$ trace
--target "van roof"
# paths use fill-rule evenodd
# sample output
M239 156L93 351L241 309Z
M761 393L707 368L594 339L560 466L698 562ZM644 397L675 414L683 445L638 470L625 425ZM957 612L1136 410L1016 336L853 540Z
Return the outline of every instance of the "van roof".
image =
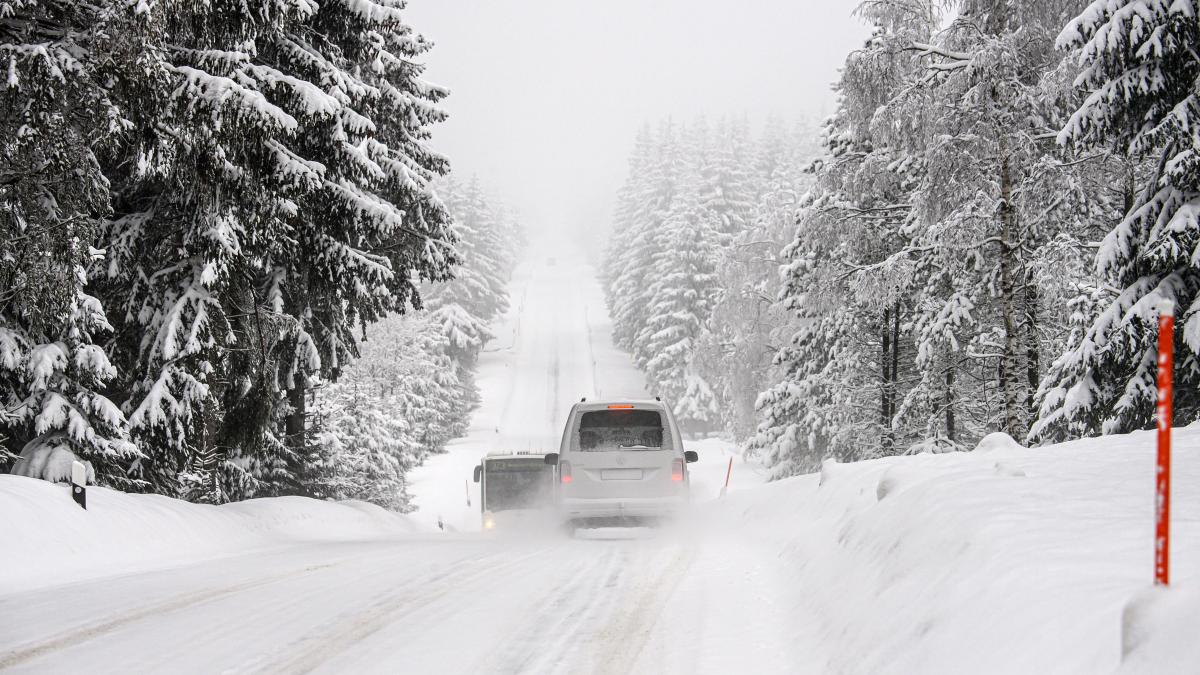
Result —
M631 406L631 409L636 409L666 411L666 406L661 400L639 399L603 399L576 403L574 408L585 411L603 410L608 409L612 406Z

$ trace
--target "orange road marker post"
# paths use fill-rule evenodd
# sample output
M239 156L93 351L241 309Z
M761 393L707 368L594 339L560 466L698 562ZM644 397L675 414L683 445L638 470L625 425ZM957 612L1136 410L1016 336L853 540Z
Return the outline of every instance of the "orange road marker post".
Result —
M1155 510L1156 527L1155 534L1155 585L1169 585L1171 461L1171 432L1173 408L1173 380L1174 306L1171 301L1162 301L1158 323L1157 400L1156 414L1157 432L1157 456Z
M733 457L731 456L728 463L727 472L725 479L724 484L720 492L719 497L723 498L727 492L728 487L730 480L732 468L733 461Z

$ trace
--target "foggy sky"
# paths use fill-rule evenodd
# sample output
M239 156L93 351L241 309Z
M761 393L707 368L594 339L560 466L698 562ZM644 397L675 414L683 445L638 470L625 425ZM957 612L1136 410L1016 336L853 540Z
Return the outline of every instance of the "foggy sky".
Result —
M410 0L406 20L436 45L426 58L428 80L452 89L444 106L452 118L434 129L434 148L449 156L456 174L475 175L521 213L522 221L532 229L553 226L593 232L608 225L611 202L624 177L627 157L639 126L671 116L687 122L702 112L712 121L721 116L748 114L753 122L773 113L789 120L806 115L818 120L833 111L835 98L830 88L847 53L861 44L869 30L850 13L857 2L837 0Z

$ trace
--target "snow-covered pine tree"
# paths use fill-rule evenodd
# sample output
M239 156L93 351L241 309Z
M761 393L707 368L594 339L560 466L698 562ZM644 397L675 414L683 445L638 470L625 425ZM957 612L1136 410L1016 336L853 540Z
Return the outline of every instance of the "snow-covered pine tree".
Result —
M968 446L986 432L998 429L1023 438L1033 411L1033 396L1043 363L1044 342L1058 339L1042 323L1058 323L1064 313L1051 303L1061 296L1062 281L1040 290L1050 259L1062 264L1080 256L1087 232L1079 229L1079 219L1068 198L1081 175L1112 170L1105 158L1064 156L1048 141L1064 114L1063 55L1052 50L1053 35L1077 2L962 2L948 28L903 48L920 59L926 69L909 91L925 104L894 107L897 113L881 114L881 141L919 153L928 171L913 193L916 221L909 257L921 270L926 283L917 298L915 328L921 379L905 401L905 413L925 409L930 435ZM1105 204L1098 194L1093 204Z
M699 148L699 201L702 207L716 216L718 232L722 235L719 243L723 248L729 246L733 238L746 230L753 210L754 194L756 190L751 172L751 155L749 123L745 118L733 120L722 118L707 140L706 147Z
M0 3L0 49L8 74L0 95L0 326L0 469L51 480L65 480L75 457L89 463L99 482L125 488L132 485L123 467L139 453L129 440L126 419L102 391L115 372L97 340L111 330L100 301L85 291L90 266L105 253L91 247L99 220L109 212L109 186L94 152L127 126L121 109L108 92L105 82L129 50L117 41L131 39L133 14L116 2L72 3L44 0L21 0Z
M759 396L760 425L750 449L761 453L776 477L815 469L823 458L857 459L901 450L916 439L895 429L912 369L908 323L911 319L915 269L907 253L911 239L912 193L924 171L920 157L905 147L886 144L880 128L912 112L899 108L916 103L904 97L920 69L902 50L916 37L926 35L937 22L937 16L918 4L872 3L863 6L863 14L877 26L871 40L848 58L839 86L839 110L826 124L824 142L827 156L815 164L816 183L803 202L798 225L784 254L789 261L780 304L797 317L776 360L782 378Z
M623 275L628 274L628 264L633 255L633 249L629 244L640 228L639 197L643 190L648 168L654 152L654 135L649 125L645 124L638 130L628 162L627 174L616 196L612 226L608 234L608 241L605 247L600 276L610 314L615 315L617 306L624 301L615 293ZM625 330L618 329L614 322L614 340L619 346L628 349L629 343Z
M485 325L508 309L508 283L515 260L514 251L519 242L513 240L513 233L508 232L501 212L489 203L477 179L473 179L464 190L453 179L443 182L439 192L445 196L458 242L458 247L463 264L452 282L433 285L426 292L426 306L435 309L456 304Z
M1053 148L1047 140L1050 127L1042 103L1041 77L1061 61L1051 39L1068 2L964 2L950 27L925 42L914 41L910 48L928 68L918 83L923 99L937 104L919 108L919 124L892 127L887 141L919 148L929 172L913 196L920 225L914 236L914 248L925 251L921 258L936 274L925 287L916 322L922 378L915 395L927 402L945 401L942 428L950 442L970 444L986 432L999 429L1021 439L1026 433L1038 370L1039 334L1035 321L1041 312L1030 261L1044 240L1042 227L1058 224L1019 209L1036 167Z
M295 136L295 154L325 167L315 190L304 186L293 198L303 216L293 223L298 241L272 260L273 276L285 278L280 296L289 315L297 319L297 351L282 376L290 386L287 431L293 448L305 448L305 379L314 375L336 378L344 362L356 356L354 328L419 304L417 280L445 280L455 259L448 215L431 187L432 178L446 171L446 161L423 146L430 126L445 117L434 105L447 93L420 80L423 69L416 60L430 47L402 22L403 0L369 2L329 2L303 23L280 37L267 51L269 62L280 71L326 86L324 94L340 103L332 115L317 114ZM316 92L296 91L292 115L312 114ZM320 363L315 371L306 347L310 337Z
M446 213L428 185L445 161L423 148L427 126L441 118L434 105L445 93L421 81L416 57L428 47L402 22L400 0L337 1L303 4L263 0L253 3L172 3L143 6L145 31L161 41L153 51L162 61L118 83L139 111L126 153L115 157L118 216L106 234L111 247L108 288L123 324L116 353L131 378L123 385L134 431L156 451L136 468L161 491L177 491L179 475L220 476L217 499L303 490L309 441L304 418L310 381L333 378L356 355L354 328L418 303L416 280L444 278L453 257Z
M659 248L656 239L661 233L662 224L676 196L685 161L678 137L680 128L672 119L661 123L652 143L652 148L637 148L648 152L646 159L631 167L631 206L628 212L628 224L610 242L606 266L615 271L606 290L616 345L631 352L638 367L644 367L645 361L636 343L646 338L646 308L653 276L654 255Z
M1057 136L1060 142L1084 149L1115 145L1135 156L1150 157L1154 164L1120 222L1106 235L1095 258L1098 275L1117 290L1115 297L1082 293L1080 305L1097 304L1093 312L1082 311L1081 323L1086 325L1052 366L1039 389L1039 417L1030 434L1036 440L1049 441L1095 433L1119 433L1152 426L1155 393L1155 324L1161 299L1174 301L1180 328L1177 335L1175 420L1180 424L1191 424L1200 414L1200 318L1200 272L1196 253L1200 239L1200 162L1197 158L1200 112L1194 87L1200 68L1196 55L1200 45L1195 2L1160 0L1094 1L1065 26L1058 38L1059 47L1077 49L1083 70L1076 83L1090 92Z
M789 254L794 258L784 299L801 312L799 332L779 361L790 373L762 397L764 419L757 442L782 472L811 469L824 454L854 459L872 454L970 446L983 434L1000 428L1021 437L1034 407L1033 394L1047 351L1063 344L1070 329L1067 298L1081 296L1074 305L1085 315L1100 289L1068 280L1062 270L1079 269L1095 222L1119 203L1125 176L1138 168L1107 153L1067 154L1048 142L1074 106L1070 66L1053 47L1053 35L1078 2L984 1L943 5L925 0L882 0L861 4L859 12L879 27L870 43L849 58L842 79L842 102L827 142L831 156L818 167L818 184ZM861 392L879 391L879 428L863 437L844 412L870 409ZM943 8L957 12L948 25L939 14ZM833 217L837 228L822 227L821 219ZM853 335L876 336L857 344Z
M479 396L474 380L474 372L479 353L493 336L490 323L508 309L508 284L523 237L513 218L505 214L501 208L490 203L478 181L473 179L464 190L452 177L440 183L439 192L444 196L452 219L461 262L452 281L428 285L424 292L432 324L439 327L445 344L445 352L454 365L456 377L471 410L478 404Z
M714 308L703 335L699 338L693 362L706 381L712 383L721 404L723 426L739 441L749 440L757 426L755 403L759 393L781 379L772 362L785 336L780 331L788 323L789 315L776 300L782 287L779 272L779 254L795 234L795 219L800 197L806 192L812 179L802 171L818 155L819 132L802 122L790 133L778 117L768 121L761 140L751 152L754 159L750 183L757 191L746 227L723 249L717 271L721 296Z
M338 381L319 387L316 398L315 494L328 497L363 499L394 510L408 510L409 504L405 474L430 454L442 452L448 441L463 434L478 395L473 378L480 350L491 335L488 324L508 307L507 286L522 236L514 218L489 202L475 180L464 190L452 177L439 182L438 190L453 218L461 264L454 279L424 286L425 310L404 316L392 315L371 328L361 346L361 358L344 369Z
M686 186L681 189L662 224L662 228L653 258L653 272L645 314L644 328L635 347L645 365L646 377L651 389L670 403L685 429L699 431L720 428L719 400L692 361L696 345L719 294L716 270L719 233L717 215L700 206L694 178L685 178Z
M404 416L411 423L421 460L426 456L443 452L448 442L465 434L469 428L470 412L476 403L472 380L465 382L459 379L457 365L448 352L442 327L426 319L414 324L412 345L423 358L413 360L404 382L411 394L405 401Z
M361 345L361 358L346 368L338 382L319 387L314 405L319 458L314 493L325 498L366 500L392 510L405 511L411 508L405 475L429 454L443 451L445 442L465 432L469 401L465 397L446 352L445 334L428 313L389 316L371 328L369 338Z
M605 291L614 321L614 341L631 352L635 364L646 372L649 390L668 399L693 431L728 428L734 415L728 403L735 395L741 404L744 433L753 427L753 400L765 382L763 375L771 365L765 338L783 322L783 312L775 311L764 321L759 285L767 284L773 296L777 287L775 251L791 233L791 217L797 198L795 182L780 175L799 176L798 146L778 124L778 133L767 141L772 147L759 159L745 120L722 121L713 129L702 119L685 128L665 121L654 135L645 127L637 136L626 181L619 194L605 260ZM722 324L710 327L710 317L723 298L728 298ZM747 359L762 363L747 377ZM763 173L754 173L758 161L763 162Z
M621 250L626 267L619 272L610 296L615 307L615 330L632 334L630 346L634 362L645 371L649 390L666 399L673 406L685 428L697 431L719 427L719 399L692 362L697 342L719 293L715 276L719 248L720 212L705 207L702 200L705 167L709 165L712 135L703 119L682 132L677 142L668 123L659 151L651 165L653 172L636 213L628 250ZM719 199L720 185L716 185L712 203L723 208L727 205Z
M384 409L374 401L368 404L364 397L375 394L360 393L356 384L346 387L340 387L330 410L321 410L319 429L316 434L323 462L312 472L316 478L310 492L316 497L330 499L355 499L370 502L391 510L403 512L410 509L405 474L414 464L415 455L411 431L404 419L396 416L394 411Z

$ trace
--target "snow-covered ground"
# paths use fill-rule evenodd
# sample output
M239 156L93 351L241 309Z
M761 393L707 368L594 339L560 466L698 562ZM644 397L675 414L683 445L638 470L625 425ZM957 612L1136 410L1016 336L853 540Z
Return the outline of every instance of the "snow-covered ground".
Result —
M608 530L585 536L496 537L480 534L471 468L486 450L554 447L564 411L581 396L643 395L640 376L610 344L603 303L587 265L559 249L554 261L536 250L514 281L514 307L485 356L480 375L484 400L467 437L412 476L419 512L401 518L364 505L273 498L214 508L93 488L87 513L71 504L65 488L18 477L0 477L0 670L16 672L254 672L1021 673L1103 673L1121 668L1123 639L1129 644L1126 672L1200 672L1195 627L1200 620L1200 430L1178 430L1175 470L1174 577L1177 585L1164 593L1150 593L1153 436L1136 434L1035 449L997 447L971 453L879 459L763 486L754 465L734 457L732 491L717 499L732 448L717 439L691 444L703 457L692 478L697 506L691 519L670 530ZM1121 616L1136 597L1127 631ZM440 515L449 532L433 527Z
M133 574L253 552L269 551L299 544L373 540L420 532L423 528L411 519L363 502L328 502L296 497L258 499L220 506L197 505L156 495L132 495L98 487L88 488L88 511L81 510L72 500L69 487L20 476L0 475L0 539L5 545L0 562L0 596L118 574Z
M820 670L835 672L952 673L1112 673L1121 663L1122 614L1128 601L1147 590L1152 578L1154 434L1137 433L1039 448L1001 448L965 453L892 458L847 465L828 463L821 473L776 483L738 495L706 514L710 529L758 543L766 556L788 561L785 586L798 590L818 629L811 642L823 652ZM1200 673L1200 651L1194 638L1200 612L1200 456L1200 429L1176 429L1173 519L1173 587L1147 611L1134 632L1153 628L1127 664L1127 672Z

